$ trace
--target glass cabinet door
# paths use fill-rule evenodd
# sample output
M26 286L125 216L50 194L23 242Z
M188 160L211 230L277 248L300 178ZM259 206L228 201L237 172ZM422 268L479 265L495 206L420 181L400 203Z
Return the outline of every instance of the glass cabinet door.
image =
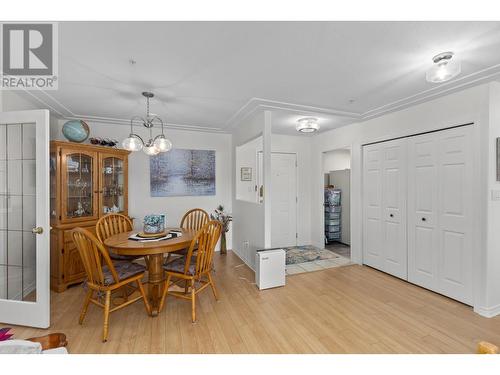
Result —
M63 203L62 209L63 219L88 219L95 216L96 208L96 204L94 190L96 182L95 175L95 155L91 153L74 153L76 152L66 153L63 152L63 179L62 183L63 187L62 197Z
M52 220L57 218L57 160L56 151L51 151L50 154L49 164L50 180L50 219Z
M121 158L116 156L102 155L100 164L101 170L101 185L100 189L101 201L101 215L109 213L125 213L127 209L126 204L126 180L126 168L124 160Z

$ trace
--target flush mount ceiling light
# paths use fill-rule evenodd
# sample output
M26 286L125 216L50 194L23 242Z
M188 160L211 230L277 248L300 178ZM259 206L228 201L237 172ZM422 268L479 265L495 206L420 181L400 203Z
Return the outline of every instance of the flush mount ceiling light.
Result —
M426 76L426 81L434 83L439 83L447 81L457 76L461 71L461 65L460 61L454 58L454 52L443 52L433 57L434 65L427 71Z
M149 112L149 100L154 97L154 94L150 92L143 92L142 94L146 99L147 102L146 117L134 116L130 121L131 130L128 138L127 138L121 143L125 149L131 151L139 151L142 149L144 153L151 156L163 152L168 152L172 147L171 141L166 138L164 134L164 125L162 120L157 116ZM149 140L146 142L138 135L133 132L133 125L134 121L140 121L145 128L149 129ZM153 138L153 128L155 123L158 123L161 127L161 133Z
M307 117L309 118L303 118L298 120L298 125L297 123L296 129L298 132L307 133L311 133L316 131L319 130L318 120L319 119L311 117Z

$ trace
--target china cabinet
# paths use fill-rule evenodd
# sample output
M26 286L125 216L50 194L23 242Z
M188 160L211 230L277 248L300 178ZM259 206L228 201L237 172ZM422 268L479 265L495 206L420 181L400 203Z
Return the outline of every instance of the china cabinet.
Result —
M69 285L83 281L85 274L79 254L70 237L70 230L76 227L83 227L95 233L95 225L100 216L113 212L128 215L128 157L129 151L113 148L60 141L51 141L50 156L50 202L51 232L51 289L62 293Z

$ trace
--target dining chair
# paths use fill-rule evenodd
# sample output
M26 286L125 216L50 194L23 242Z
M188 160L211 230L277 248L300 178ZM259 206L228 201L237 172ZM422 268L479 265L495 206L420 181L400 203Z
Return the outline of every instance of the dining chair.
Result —
M209 221L209 214L201 208L196 208L188 211L184 214L182 218L180 223L180 227L184 229L188 229L198 231ZM167 254L167 258L165 263L169 263L171 260L171 255L183 255L183 256L187 254L188 248L172 252Z
M213 292L215 299L218 300L218 294L211 273L213 269L212 264L215 247L219 239L221 233L222 227L221 223L215 220L211 220L202 227L197 233L191 242L186 255L167 264L163 267L167 275L162 296L160 302L159 311L161 311L165 304L167 295L172 295L175 297L191 300L192 316L192 322L196 322L196 295L210 285ZM169 291L170 286L180 282L189 283L190 292ZM198 251L193 255L196 245Z
M147 313L151 315L151 309L144 290L141 280L144 277L145 267L139 264L127 261L119 260L113 261L102 244L92 233L85 229L77 227L71 231L71 235L80 255L87 277L86 285L88 289L81 312L79 320L79 324L83 324L90 302L104 309L103 342L107 341L109 326L109 314L142 299L144 302ZM125 298L124 302L111 308L111 294L123 287L134 283L138 284L137 285L140 295L132 299ZM100 302L104 294L104 303ZM97 299L93 298L95 292Z
M131 231L133 230L133 226L132 222L129 217L121 214L115 213L109 213L99 219L96 224L96 231L97 237L103 244L106 239L114 235L125 232ZM116 254L111 251L109 251L110 258L114 260L126 260L131 261L137 259L142 257L140 256L126 255L122 255Z

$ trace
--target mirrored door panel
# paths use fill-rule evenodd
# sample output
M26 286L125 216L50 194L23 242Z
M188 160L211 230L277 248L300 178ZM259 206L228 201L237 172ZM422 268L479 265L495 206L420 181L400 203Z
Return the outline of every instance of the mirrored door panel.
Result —
M101 192L101 214L114 213L123 213L126 209L125 202L126 202L125 198L126 194L125 189L125 164L123 159L116 157L105 157L102 158L101 169Z
M36 144L35 123L27 124L0 124L0 299L36 302L36 239L32 229L36 226Z

